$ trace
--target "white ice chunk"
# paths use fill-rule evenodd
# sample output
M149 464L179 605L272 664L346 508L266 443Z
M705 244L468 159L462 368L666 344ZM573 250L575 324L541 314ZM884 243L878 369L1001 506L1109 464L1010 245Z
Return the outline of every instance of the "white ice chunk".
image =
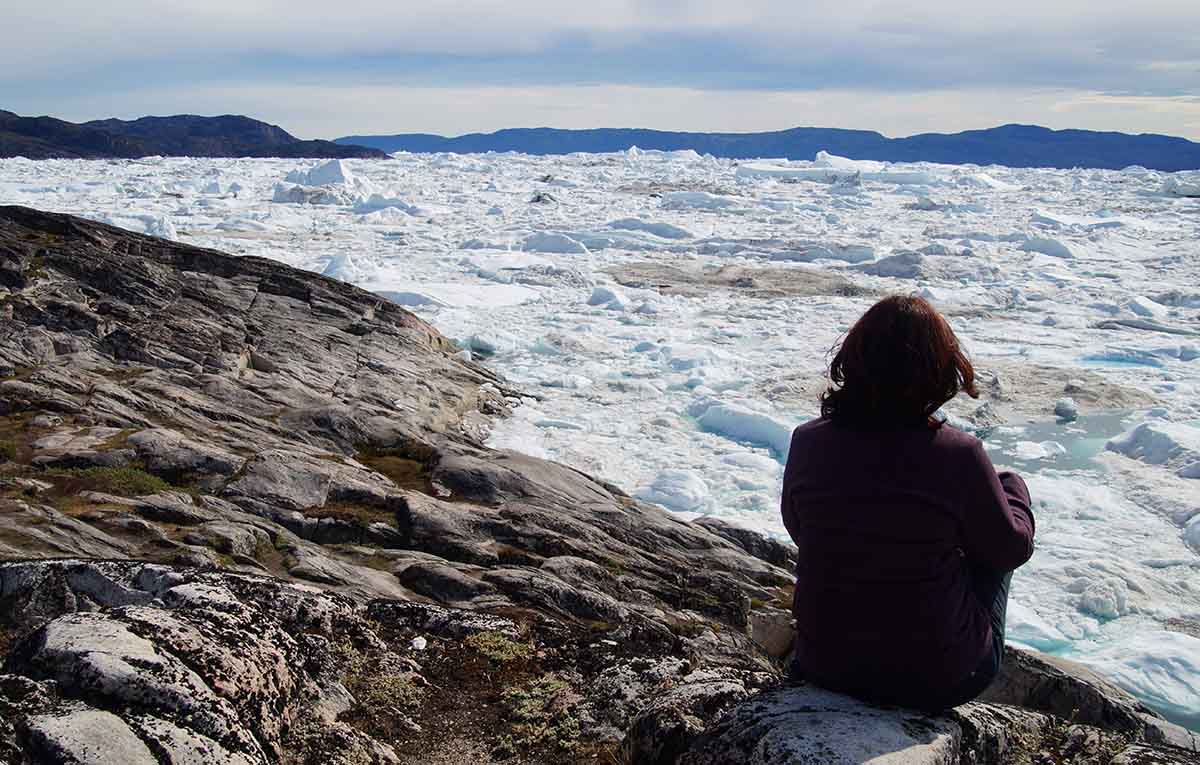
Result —
M467 339L466 346L471 350L486 355L492 355L498 353L515 351L520 345L519 341L509 333L494 329L481 331L472 335Z
M687 239L693 236L690 232L680 227L665 223L645 221L637 218L624 218L607 223L607 227L611 229L646 232L662 238L671 239Z
M1170 719L1200 729L1200 638L1179 632L1140 630L1101 647L1083 660L1109 679L1133 693Z
M1063 397L1056 401L1053 411L1056 417L1066 422L1075 421L1078 417L1078 406L1074 399L1067 397Z
M1076 227L1090 230L1108 228L1121 228L1131 223L1141 223L1133 219L1118 216L1102 217L1091 217L1072 215L1059 212L1052 212L1041 209L1037 209L1032 213L1032 222L1055 228L1063 228Z
M1013 447L1013 454L1015 458L1028 461L1051 458L1064 454L1067 450L1060 443L1052 441L1039 442L1025 441L1017 441Z
M771 253L770 259L776 261L799 262L810 262L823 259L843 261L850 263L861 263L873 260L875 256L874 248L868 245L858 244L842 244L830 242L805 244L798 249Z
M610 310L627 310L629 303L628 298L620 291L612 287L600 286L595 286L587 302L591 306L602 306Z
M390 208L398 209L412 216L419 216L427 214L423 209L400 198L388 197L378 193L374 193L354 206L354 211L360 213L369 213Z
M1078 607L1083 612L1104 619L1113 619L1126 615L1129 611L1129 586L1122 578L1108 577L1087 584L1080 596Z
M1140 316L1159 319L1166 318L1168 313L1168 308L1144 296L1138 295L1131 299L1126 307L1132 312Z
M1164 181L1163 188L1164 193L1175 196L1184 197L1200 197L1200 172L1179 172L1167 176Z
M820 167L825 167L843 170L862 172L876 172L881 170L885 167L884 163L866 160L856 160L832 154L823 150L819 150L814 157L813 165Z
M538 299L539 294L536 290L521 285L499 284L426 283L394 280L378 280L361 286L394 302L408 306L431 305L476 308L495 308L519 305Z
M688 470L668 469L659 472L650 485L637 491L635 496L645 501L656 503L676 512L696 511L703 506L708 496L708 488L704 481L697 473Z
M1024 251L1040 253L1053 257L1068 259L1073 259L1081 255L1082 251L1079 245L1053 238L1035 237L1029 237L1019 248Z
M1011 598L1008 603L1006 638L1041 651L1050 652L1070 646L1071 642L1060 630L1048 622L1032 609Z
M710 406L698 417L698 424L706 431L727 437L734 440L768 446L785 459L790 448L790 441L793 428L770 415L755 411L739 404L731 403L723 403Z
M171 240L178 240L179 236L176 228L169 217L163 216L155 216L146 221L146 233L149 235Z
M1020 186L1008 183L997 179L985 173L980 172L969 175L964 178L965 185L975 186L981 188L988 188L999 191L1017 191L1021 189Z
M331 186L325 187L315 187L299 185L276 184L272 201L279 203L322 205L349 205L354 203L358 197L350 190Z
M347 166L339 159L333 159L307 171L297 170L288 173L285 178L286 182L307 186L321 186L332 185L349 186L354 185L355 177Z
M521 248L526 251L561 254L588 254L589 250L584 244L564 234L555 232L537 232L526 237Z
M1106 445L1107 449L1149 464L1164 465L1175 470L1178 475L1187 478L1200 478L1200 428L1184 424L1160 420L1154 420L1141 423L1120 436L1109 440Z
M667 209L686 209L691 208L713 210L726 209L742 203L732 198L699 191L675 191L665 193L662 198L663 207Z
M323 271L322 275L350 283L359 283L367 274L366 270L358 264L351 252L340 252L333 257Z

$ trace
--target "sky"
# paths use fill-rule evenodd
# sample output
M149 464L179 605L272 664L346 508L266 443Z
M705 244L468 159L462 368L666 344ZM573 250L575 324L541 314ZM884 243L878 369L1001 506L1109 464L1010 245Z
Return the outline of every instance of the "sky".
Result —
M48 114L73 121L152 114L243 114L272 122L303 138L417 132L453 135L512 127L631 127L707 131L756 131L811 126L871 129L892 136L964 130L1017 122L1053 127L1164 133L1200 140L1200 3L1195 0L990 0L912 0L901 4L858 0L584 0L337 0L103 0L0 0L0 15L8 32L0 52L0 108L26 115Z

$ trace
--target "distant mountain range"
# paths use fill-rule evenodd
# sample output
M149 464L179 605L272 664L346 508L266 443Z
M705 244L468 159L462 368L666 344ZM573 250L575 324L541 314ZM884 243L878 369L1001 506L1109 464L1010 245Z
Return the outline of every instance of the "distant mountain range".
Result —
M871 131L803 127L761 133L708 133L626 129L563 130L550 128L513 129L451 137L426 134L356 135L330 141L298 139L278 126L237 115L145 117L131 121L108 119L76 124L50 117L24 117L0 109L0 157L55 158L131 158L151 156L330 158L383 158L396 151L474 153L511 151L539 155L623 151L635 146L650 150L691 150L720 157L740 159L763 158L812 159L819 150L854 158L899 162L926 161L954 164L999 164L1014 167L1081 167L1118 169L1132 165L1166 171L1200 169L1200 143L1163 135L1052 129L1017 124L950 134L929 133L893 139Z
M478 153L511 151L538 155L624 151L631 147L660 150L693 150L719 157L741 159L766 157L811 160L819 149L852 158L900 162L925 161L955 164L999 164L1012 167L1097 168L1119 169L1132 165L1166 171L1200 169L1200 143L1165 135L1047 129L1043 127L1011 124L989 129L947 134L930 133L892 139L871 131L803 127L780 131L755 133L695 133L632 129L561 130L548 128L510 129L488 134L471 134L451 138L426 134L404 134L388 136L358 135L335 139L337 143L373 147L385 151Z
M105 159L153 156L331 158L385 158L387 154L378 149L321 140L300 140L277 126L242 116L227 115L215 117L184 115L164 117L145 117L130 121L111 119L77 124L49 117L25 117L0 109L0 157L22 156L32 159L65 158Z

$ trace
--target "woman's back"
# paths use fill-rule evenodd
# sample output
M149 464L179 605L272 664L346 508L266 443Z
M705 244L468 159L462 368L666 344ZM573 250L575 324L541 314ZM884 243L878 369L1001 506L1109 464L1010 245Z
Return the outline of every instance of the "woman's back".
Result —
M974 590L970 566L980 564L1008 572L1023 563L1032 552L1033 521L1024 484L1014 473L998 477L977 439L952 428L915 425L878 429L851 428L822 417L795 430L781 496L783 520L799 550L793 609L798 623L796 667L805 677L833 689L909 706L937 706L978 666L992 644L988 610Z

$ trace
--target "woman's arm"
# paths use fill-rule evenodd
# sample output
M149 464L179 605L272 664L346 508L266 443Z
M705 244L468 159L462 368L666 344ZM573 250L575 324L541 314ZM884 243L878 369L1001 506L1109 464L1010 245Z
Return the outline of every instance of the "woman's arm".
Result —
M976 441L973 445L962 475L964 523L968 558L985 564L997 570L1006 572L1014 570L1026 562L1032 555L1035 524L1028 487L1020 476L1013 472L997 473L980 442Z

